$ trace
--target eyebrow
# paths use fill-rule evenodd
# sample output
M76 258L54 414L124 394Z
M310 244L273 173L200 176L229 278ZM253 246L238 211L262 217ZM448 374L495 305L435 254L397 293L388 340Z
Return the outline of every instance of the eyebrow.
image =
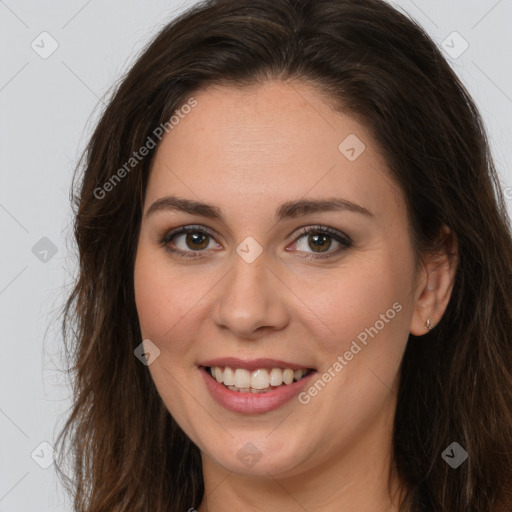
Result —
M360 214L367 216L374 216L371 212L362 206L350 201L340 198L328 198L324 199L316 199L292 201L284 203L276 210L275 215L277 222L287 218L293 218L319 212L334 211L347 211ZM166 196L157 200L150 206L145 215L146 218L159 211L182 211L187 213L225 222L220 208L216 206L187 199L174 196Z

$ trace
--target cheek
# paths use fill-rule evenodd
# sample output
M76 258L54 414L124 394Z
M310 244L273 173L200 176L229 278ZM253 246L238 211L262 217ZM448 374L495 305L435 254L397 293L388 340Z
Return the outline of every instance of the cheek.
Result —
M395 258L387 257L381 253L377 257L365 259L364 263L347 266L348 271L324 288L324 297L330 296L330 301L324 300L317 303L319 315L329 327L329 334L323 336L318 344L322 362L319 378L325 382L325 396L314 407L319 407L322 400L331 400L336 411L343 417L344 411L350 411L355 423L368 424L394 394L392 390L397 381L400 364L407 341L412 311L409 292L413 273L412 261L404 259L399 261ZM346 428L349 436L350 426L336 420L332 424L333 431ZM315 401L314 395L324 393L310 388L307 392ZM318 296L320 290L316 289L311 292ZM323 389L323 385L318 382L317 389Z
M166 291L161 273L158 268L153 266L149 257L143 251L139 251L137 257L135 265L134 276L135 301L140 325L143 337L153 339L161 338L165 329L170 329L172 320L168 315L168 309L166 305L171 298Z
M197 282L192 282L187 287L187 280L180 276L166 260L165 255L144 247L140 247L136 258L134 274L135 300L141 329L143 336L163 342L170 337L174 337L180 330L180 321L189 314L202 296L201 290L197 288Z
M412 267L410 262L392 260L381 255L360 265L347 265L347 273L339 273L339 279L324 282L323 292L317 284L310 293L319 298L315 311L329 328L329 332L318 338L318 350L321 355L322 366L317 377L326 384L319 383L305 391L309 396L303 396L304 401L310 399L318 418L322 416L322 402L332 402L332 410L326 412L325 422L331 425L333 436L343 430L349 437L355 434L352 430L357 423L361 427L370 424L382 408L388 406L394 395L392 391L398 375L399 367L408 338L411 310L409 288L411 284ZM346 422L346 411L350 411L352 422Z
M379 339L385 338L388 345L397 342L402 343L403 334L408 328L409 293L411 282L412 268L410 262L402 261L395 261L380 254L374 258L364 260L360 259L360 263L347 265L346 270L341 270L336 277L318 281L310 288L308 295L315 298L311 308L329 329L328 334L323 336L323 346L332 355L342 353L350 349L352 341L358 339L364 343L365 337L369 339L368 329L374 334L377 328Z
M183 418L187 409L186 393L175 392L183 387L189 377L191 368L185 364L188 351L190 351L191 325L187 323L191 316L187 315L199 298L198 291L194 292L184 288L177 275L172 274L170 265L166 264L165 257L147 246L141 245L138 250L134 271L135 300L142 338L151 340L160 350L159 356L148 368L155 385L167 408L177 418Z

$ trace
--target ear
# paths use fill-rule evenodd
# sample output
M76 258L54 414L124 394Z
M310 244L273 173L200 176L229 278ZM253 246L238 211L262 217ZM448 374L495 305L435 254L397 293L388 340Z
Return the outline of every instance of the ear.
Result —
M447 226L443 226L441 234L441 242L439 250L423 255L423 266L418 272L413 315L411 320L410 333L417 336L423 335L429 332L428 323L429 319L431 328L438 324L444 313L450 299L455 277L458 260L458 245L456 236Z

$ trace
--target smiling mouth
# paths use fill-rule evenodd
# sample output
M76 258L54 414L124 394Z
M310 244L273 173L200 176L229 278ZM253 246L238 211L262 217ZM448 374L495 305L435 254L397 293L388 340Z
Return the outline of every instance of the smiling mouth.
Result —
M216 366L205 366L206 373L229 390L242 393L265 393L281 387L288 386L304 378L315 370L311 368L307 368L294 370L289 368L260 368L252 371L242 368L236 368Z

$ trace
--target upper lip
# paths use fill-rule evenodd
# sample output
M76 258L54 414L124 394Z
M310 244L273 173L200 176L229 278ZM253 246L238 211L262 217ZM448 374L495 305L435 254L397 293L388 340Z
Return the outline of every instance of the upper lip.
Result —
M268 358L261 358L249 360L244 360L234 357L226 357L224 358L220 358L212 359L199 363L199 366L210 367L219 367L242 368L251 371L263 368L276 368L297 370L300 369L314 369L307 365L299 364Z

